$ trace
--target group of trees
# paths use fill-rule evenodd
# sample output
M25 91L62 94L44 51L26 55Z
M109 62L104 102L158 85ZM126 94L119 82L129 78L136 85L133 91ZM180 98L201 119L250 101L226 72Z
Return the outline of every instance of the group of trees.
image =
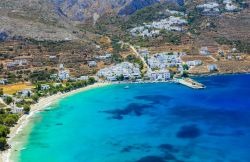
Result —
M134 55L129 55L126 57L126 61L130 62L131 63L138 64L140 69L141 70L142 70L144 65L143 64L142 60Z
M0 116L0 150L4 150L8 148L7 139L6 141L7 136L10 132L10 127L14 126L14 124L18 121L19 117L20 116L16 114L12 114L6 113L1 107Z
M7 98L4 98L5 103L8 105L12 103L13 102L13 98L9 96L5 97Z

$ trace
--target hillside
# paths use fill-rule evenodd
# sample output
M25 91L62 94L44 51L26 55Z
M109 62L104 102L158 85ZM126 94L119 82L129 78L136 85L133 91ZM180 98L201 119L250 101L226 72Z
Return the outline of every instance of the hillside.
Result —
M249 1L236 1L231 3L238 8L234 10L229 10L224 2L219 1L214 3L219 6L214 8L214 10L204 12L198 6L209 5L211 4L204 1L186 1L184 6L177 5L176 3L165 3L160 5L156 4L150 6L140 10L131 15L124 17L120 17L116 15L105 15L100 18L96 25L95 31L92 27L91 30L92 31L108 35L111 37L119 35L123 40L143 46L153 46L163 44L188 44L196 48L204 46L219 46L224 44L227 45L234 45L240 48L245 52L249 52L250 34L249 35L250 19L250 14ZM187 22L184 26L183 24L176 28L177 26L170 31L166 32L166 30L158 29L150 29L149 32L161 32L156 36L134 36L135 33L131 33L131 30L137 30L146 24L147 28L152 23L160 25L161 21L167 21L165 19L178 17ZM174 14L172 15L165 10L184 15L180 16ZM145 33L146 31L140 31Z
M63 63L66 67L70 69L73 76L95 74L97 70L108 65L114 64L122 61L133 52L126 45L126 43L148 49L153 53L169 51L173 52L178 51L187 53L188 59L195 58L199 54L199 50L203 47L207 47L213 55L213 58L204 58L204 61L209 60L203 67L207 70L206 65L218 59L225 60L221 65L225 71L233 71L231 65L225 57L218 56L218 51L225 50L226 56L233 54L236 58L242 54L242 58L249 59L244 55L250 53L250 35L249 31L250 23L249 1L217 1L212 2L187 0L184 5L180 5L182 1L155 1L119 0L121 1L108 0L104 1L80 0L71 1L67 0L50 1L46 0L2 0L0 3L0 50L1 62L5 67L12 61L25 59L29 64L21 68L33 71L57 68L60 63ZM73 13L78 11L80 5L83 7L81 11L87 16L82 19L74 19ZM97 60L98 56L104 56L110 52L113 56L104 61ZM235 61L234 65L241 65L248 69L248 62L239 62ZM90 61L97 61L97 67L87 66ZM18 68L13 68L13 72L17 72ZM228 8L228 2L232 3ZM242 71L239 67L237 71ZM232 53L233 48L236 52ZM93 24L93 15L95 19ZM5 71L7 75L9 71Z
M138 10L142 9L146 7L157 3L170 2L176 2L181 4L184 2L181 0L176 1L174 0L94 0L53 0L55 6L57 10L57 13L65 16L74 21L79 21L81 22L87 19L92 19L95 21L101 16L104 14L109 13L116 13L120 15L130 15L134 13Z

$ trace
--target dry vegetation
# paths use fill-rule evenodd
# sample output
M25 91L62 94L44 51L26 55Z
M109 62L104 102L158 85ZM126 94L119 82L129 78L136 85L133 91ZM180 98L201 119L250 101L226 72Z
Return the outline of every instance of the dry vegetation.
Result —
M26 89L33 88L35 87L28 83L15 83L17 84L5 85L0 86L1 89L2 87L4 94L13 94L21 90Z

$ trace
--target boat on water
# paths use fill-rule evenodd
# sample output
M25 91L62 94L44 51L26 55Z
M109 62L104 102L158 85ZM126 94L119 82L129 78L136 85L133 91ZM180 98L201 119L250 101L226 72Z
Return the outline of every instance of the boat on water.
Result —
M129 89L129 86L125 86L124 89Z

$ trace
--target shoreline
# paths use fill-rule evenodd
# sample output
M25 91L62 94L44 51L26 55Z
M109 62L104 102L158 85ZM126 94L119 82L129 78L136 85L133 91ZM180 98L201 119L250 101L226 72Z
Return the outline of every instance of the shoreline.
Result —
M29 114L21 116L16 125L10 129L10 134L7 136L10 137L6 140L11 147L7 150L0 152L0 162L12 162L10 158L10 156L16 144L13 140L14 137L22 131L24 127L28 124L30 120L29 119L36 113L41 111L50 105L66 97L82 92L92 89L106 86L110 85L121 84L137 84L158 83L174 83L174 81L170 80L168 81L163 81L159 82L153 81L155 82L150 81L142 82L127 82L123 81L119 82L99 82L92 85L88 85L88 86L73 90L69 92L63 93L59 93L49 96L41 98L38 102L38 103L31 105L31 109ZM190 75L190 77L205 77L222 75L231 75L250 74L250 73L213 73L215 74L195 75Z
M15 143L13 140L14 137L22 131L25 126L29 123L29 119L36 113L44 109L50 105L58 101L59 100L72 95L82 92L92 89L107 86L112 84L110 83L104 82L106 83L96 83L92 85L87 85L89 86L84 87L65 93L59 93L49 96L41 98L38 102L38 103L31 105L31 109L29 114L21 116L16 125L10 129L10 132L8 136L9 137L7 141L10 146L11 147L7 150L1 152L0 155L0 162L12 162L10 158L11 152L13 151L15 144Z

